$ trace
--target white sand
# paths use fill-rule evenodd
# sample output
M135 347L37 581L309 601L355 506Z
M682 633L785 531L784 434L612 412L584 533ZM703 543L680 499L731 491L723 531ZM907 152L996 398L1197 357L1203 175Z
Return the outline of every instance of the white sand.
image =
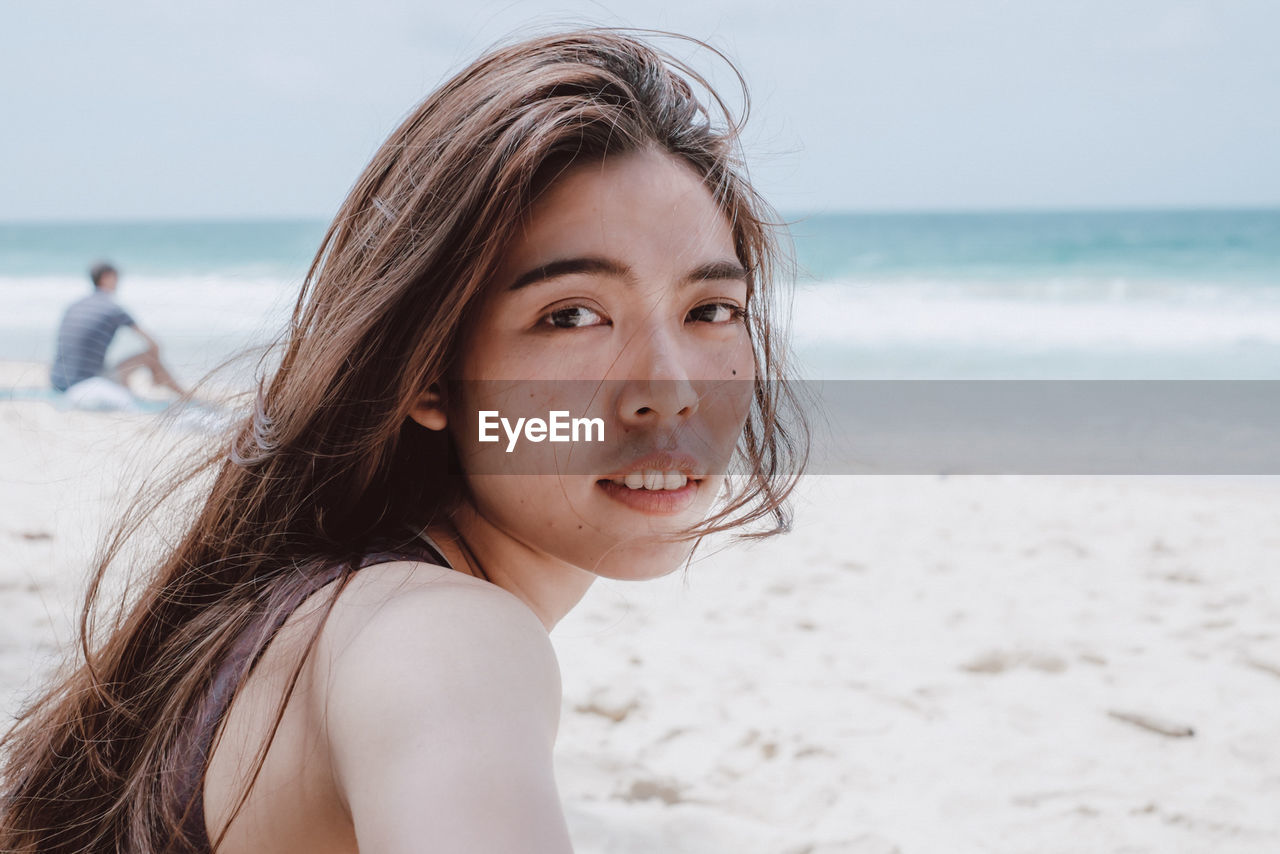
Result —
M601 582L553 634L565 680L557 775L578 852L758 852L765 854L860 852L1276 852L1280 839L1280 482L1268 481L1011 477L812 477L798 497L795 532L755 546L731 548L696 562L686 575L640 584ZM145 440L150 417L58 413L45 402L0 402L0 443L5 458L0 547L0 711L9 716L69 632L88 559L126 484L159 462L161 444ZM1168 737L1110 715L1109 711L1152 717L1195 730L1191 737ZM4 366L0 378L12 385L22 366Z

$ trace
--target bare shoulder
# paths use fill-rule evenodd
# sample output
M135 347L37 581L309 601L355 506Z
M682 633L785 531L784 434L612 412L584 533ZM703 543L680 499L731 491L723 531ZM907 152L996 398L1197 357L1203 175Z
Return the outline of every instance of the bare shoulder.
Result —
M497 586L456 571L425 564L401 562L370 567L357 573L340 595L322 633L317 651L317 686L325 692L330 712L353 694L362 707L373 697L415 703L417 715L440 703L460 697L498 701L505 696L518 695L522 703L536 703L551 724L549 735L553 739L560 699L560 675L548 633L533 612L514 595Z
M553 751L560 705L560 678L552 646L543 624L523 602L501 588L451 570L412 564L390 564L362 570L339 596L317 647L313 688L320 695L320 727L337 795L349 812L360 850L379 852L430 850L569 852L570 845L554 782Z

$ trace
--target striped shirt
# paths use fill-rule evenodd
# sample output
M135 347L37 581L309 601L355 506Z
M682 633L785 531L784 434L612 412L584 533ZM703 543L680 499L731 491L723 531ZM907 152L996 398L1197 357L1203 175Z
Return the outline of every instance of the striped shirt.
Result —
M94 292L71 305L64 314L58 333L57 348L51 372L51 382L54 389L64 391L77 382L102 374L107 350L120 326L135 326L133 318L114 301L110 295L99 291Z

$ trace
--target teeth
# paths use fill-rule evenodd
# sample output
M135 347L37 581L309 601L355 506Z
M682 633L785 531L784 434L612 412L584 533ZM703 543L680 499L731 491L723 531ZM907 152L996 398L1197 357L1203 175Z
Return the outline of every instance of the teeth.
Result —
M684 473L673 471L645 470L630 473L626 475L612 478L613 483L624 485L633 490L644 489L654 491L682 489L688 483L688 478Z

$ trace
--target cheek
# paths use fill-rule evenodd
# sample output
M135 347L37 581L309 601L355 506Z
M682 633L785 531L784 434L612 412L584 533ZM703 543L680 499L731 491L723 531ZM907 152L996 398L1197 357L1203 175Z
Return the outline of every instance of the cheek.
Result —
M579 503L571 497L572 482L557 475L481 475L468 476L468 483L476 508L492 522L524 539L526 535L540 531L557 532L576 529L585 524L574 506Z
M529 380L475 380L461 382L449 412L449 428L464 472L476 475L515 475L522 476L584 473L584 459L598 443L580 444L574 439L598 435L584 425L592 417L608 422L599 381L558 381L534 379Z
M713 446L724 453L718 458L727 464L728 455L736 445L749 416L756 392L756 374L754 354L749 340L744 334L742 343L728 357L723 359L715 380L695 383L699 390L699 410L696 416L714 438ZM726 469L721 467L713 470L722 472Z
M675 541L672 535L679 529L698 520L690 518L679 524L670 519L643 519L607 506L608 499L598 494L594 481L553 476L478 476L469 478L475 508L487 522L530 549L606 578L636 580L659 577L678 569L693 547L688 541ZM714 497L709 492L705 506ZM707 509L704 505L698 509L699 515Z
M726 387L725 397L738 399L732 408L742 411L742 417L746 418L741 399L745 398L748 406L754 391L754 383L757 376L755 354L750 337L744 328L732 347L725 348L726 352L721 357L720 367L715 376L723 380Z
M719 331L696 343L689 353L690 362L687 366L689 375L719 380L752 380L755 375L755 358L750 335L744 326L737 326L733 332Z
M548 502L547 497L563 493L558 484L559 478L555 476L534 476L481 474L468 476L470 491L477 509L487 518L507 529L531 529L554 528L560 523L556 517L563 515L553 511L560 502Z
M552 475L475 475L467 478L475 510L492 526L526 547L582 568L595 569L618 544L617 532L601 531L598 520L590 517L593 506L588 490L596 488L589 479Z

